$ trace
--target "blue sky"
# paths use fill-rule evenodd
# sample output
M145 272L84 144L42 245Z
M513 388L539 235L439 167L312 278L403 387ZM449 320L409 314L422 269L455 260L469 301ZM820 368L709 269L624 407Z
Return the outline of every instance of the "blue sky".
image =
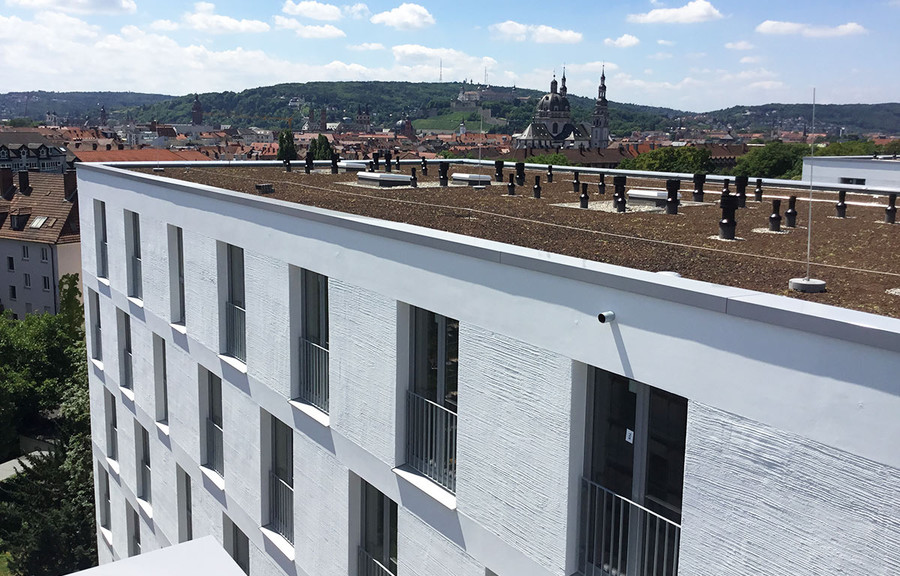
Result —
M736 105L810 101L813 86L821 103L900 102L900 0L653 0L606 2L458 0L435 3L386 2L250 1L186 2L166 0L0 0L0 91L43 90L125 90L171 94L244 89L279 83L318 80L377 80L438 81L443 63L443 81L484 80L494 83L547 90L551 76L566 67L569 91L578 95L595 96L601 65L606 64L608 95L614 101L705 111Z

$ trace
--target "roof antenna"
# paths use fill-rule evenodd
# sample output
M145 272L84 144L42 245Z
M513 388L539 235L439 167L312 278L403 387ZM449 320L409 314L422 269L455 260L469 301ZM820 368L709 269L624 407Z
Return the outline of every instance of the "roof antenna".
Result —
M812 196L813 184L813 174L814 168L815 136L811 144L810 172L809 177L809 202L807 227L808 231L807 246L806 269L806 274L805 278L794 278L789 281L789 288L796 291L808 293L815 293L824 292L826 288L826 283L824 280L812 279L810 273L811 236L812 222L813 194ZM812 123L810 132L814 135L815 117L815 88L813 88L812 111Z

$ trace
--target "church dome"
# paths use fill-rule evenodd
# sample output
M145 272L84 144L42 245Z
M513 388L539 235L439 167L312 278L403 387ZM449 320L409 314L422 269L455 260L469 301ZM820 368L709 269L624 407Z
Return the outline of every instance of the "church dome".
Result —
M549 93L544 95L539 102L538 107L538 112L547 112L570 111L570 105L567 98L558 93Z

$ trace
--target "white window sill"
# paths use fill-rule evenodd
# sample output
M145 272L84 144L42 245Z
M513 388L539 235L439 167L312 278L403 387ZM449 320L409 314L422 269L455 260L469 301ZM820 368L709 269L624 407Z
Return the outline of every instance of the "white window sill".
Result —
M110 282L108 278L101 277L97 277L98 282L108 287L110 286Z
M225 491L225 481L223 477L219 475L216 471L209 468L205 466L201 465L200 469L202 474L208 479L221 491Z
M167 436L171 435L170 434L170 429L167 421L156 421L155 423L157 428L164 434Z
M408 465L403 465L393 469L394 474L404 480L409 484L426 494L448 509L453 510L457 509L457 501L456 496Z
M120 386L120 391L122 395L129 399L132 403L135 401L135 397L134 392L132 389L124 387L125 386Z
M104 369L104 365L102 361L91 357L91 361L93 365L101 371L105 370Z
M183 335L187 334L186 326L184 324L180 324L170 323L170 327L175 331Z
M107 545L112 547L112 533L110 529L100 526L99 530Z
M298 400L289 400L289 404L294 408L303 413L320 424L325 427L330 427L330 416L314 406Z
M145 307L144 306L144 303L142 298L138 298L133 296L129 296L128 298L127 296L128 301L137 306L141 308Z
M138 504L143 512L149 519L153 519L153 509L151 504L145 500L139 497L137 500Z
M260 528L263 537L273 545L288 559L292 562L295 560L295 551L294 546L281 535L265 527Z
M120 475L120 467L118 461L115 460L107 456L106 459L108 465L111 471L113 471L116 476Z
M236 358L222 354L217 355L221 360L236 370L244 374L248 373L247 372L247 364L241 361Z

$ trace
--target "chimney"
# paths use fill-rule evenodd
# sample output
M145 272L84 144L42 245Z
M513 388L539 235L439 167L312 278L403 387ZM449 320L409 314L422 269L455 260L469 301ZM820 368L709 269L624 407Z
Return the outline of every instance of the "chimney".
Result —
M24 195L29 195L32 190L29 184L29 174L27 170L21 170L18 172L19 180L19 188L20 192Z
M65 197L67 201L71 201L77 190L77 179L75 170L66 170L63 176Z
M0 168L0 195L6 200L10 200L14 194L15 188L13 176L11 168Z

